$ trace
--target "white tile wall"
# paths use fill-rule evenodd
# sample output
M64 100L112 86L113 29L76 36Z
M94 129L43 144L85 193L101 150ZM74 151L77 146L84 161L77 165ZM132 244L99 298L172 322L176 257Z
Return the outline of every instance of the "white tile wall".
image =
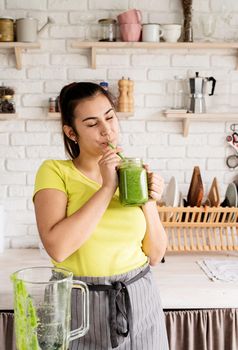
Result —
M47 158L65 158L59 121L49 120L47 116L48 97L57 95L62 86L72 81L83 80L107 80L113 92L117 94L117 81L123 76L129 77L135 81L135 115L130 119L121 120L121 142L124 147L124 152L130 156L142 156L152 169L161 173L167 183L173 174L177 177L181 189L186 196L193 168L196 164L201 167L203 179L207 190L214 176L218 178L223 196L227 184L235 178L237 172L230 172L225 165L225 157L234 152L226 146L225 137L229 133L230 123L219 122L215 123L198 122L191 124L188 138L182 137L182 122L165 121L161 115L162 109L170 107L172 102L172 82L175 74L186 77L198 71L204 76L213 76L217 78L217 89L214 97L206 98L209 111L238 112L238 87L237 50L120 50L114 49L100 51L97 56L97 70L91 69L87 50L70 48L73 39L84 39L85 19L90 13L95 37L97 27L96 22L98 18L112 17L129 8L141 9L144 22L182 23L182 12L179 0L103 0L99 1L93 0L0 0L1 16L23 17L29 15L39 20L39 27L45 23L48 15L56 22L38 36L42 49L23 52L23 70L15 70L15 58L10 50L0 50L0 82L15 87L18 120L0 120L0 200L4 202L7 215L5 246L14 248L35 247L38 243L38 237L31 197L33 189L35 173L41 162ZM201 40L201 33L198 23L201 14L210 12L217 15L217 26L215 34L220 39L238 40L238 6L236 0L209 0L194 0L194 37Z

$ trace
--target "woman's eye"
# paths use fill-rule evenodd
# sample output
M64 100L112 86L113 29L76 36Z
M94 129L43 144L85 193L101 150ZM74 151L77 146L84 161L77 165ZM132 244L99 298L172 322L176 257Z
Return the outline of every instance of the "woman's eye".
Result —
M93 127L97 125L96 122L95 124L87 125L89 127Z
M113 116L111 116L106 119L107 120L113 119Z

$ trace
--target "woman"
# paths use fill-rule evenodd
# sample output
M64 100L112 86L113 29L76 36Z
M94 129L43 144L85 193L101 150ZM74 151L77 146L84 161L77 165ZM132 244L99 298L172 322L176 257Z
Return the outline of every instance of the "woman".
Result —
M97 84L82 82L69 84L62 89L59 100L65 148L72 160L46 160L37 172L34 196L35 211L39 233L45 248L56 266L66 268L72 271L75 277L87 283L90 289L90 330L84 337L71 343L71 349L99 350L100 349L167 350L168 347L163 314L157 289L148 266L155 265L161 261L166 249L167 240L157 212L156 201L160 198L163 188L163 180L157 175L148 171L149 193L151 200L141 207L124 207L119 203L117 169L120 159L117 153L122 151L118 146L119 126L112 100L107 92ZM81 306L77 302L77 290L73 290L72 299L72 328L76 328ZM108 143L115 145L115 149L109 148Z

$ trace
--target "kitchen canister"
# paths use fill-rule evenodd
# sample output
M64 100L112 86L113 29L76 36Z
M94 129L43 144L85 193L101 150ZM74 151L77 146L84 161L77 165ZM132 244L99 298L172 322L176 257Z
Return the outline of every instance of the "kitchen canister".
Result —
M14 41L14 22L13 18L9 17L0 17L0 42L10 42Z
M139 158L124 158L121 162L118 168L119 182L119 199L122 205L127 206L140 206L148 201L148 189L147 174L146 170L143 166L142 160Z
M16 38L18 42L36 42L38 38L38 34L44 30L49 24L53 24L54 23L54 19L50 17L47 18L47 22L38 30L38 20L34 18L28 17L24 18L20 18L16 20Z
M30 18L20 18L16 20L16 37L18 42L36 42L37 40L37 34L38 34L37 30L38 22L36 19L32 18L28 17Z

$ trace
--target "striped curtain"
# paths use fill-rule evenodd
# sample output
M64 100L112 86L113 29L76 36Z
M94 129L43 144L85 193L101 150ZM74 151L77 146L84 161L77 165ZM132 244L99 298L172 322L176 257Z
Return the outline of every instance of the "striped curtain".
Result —
M14 332L13 333L13 328L14 318L13 313L9 312L0 312L0 350L16 350Z
M165 311L165 315L166 325L170 350L238 350L238 309L202 309L200 310L193 310Z

